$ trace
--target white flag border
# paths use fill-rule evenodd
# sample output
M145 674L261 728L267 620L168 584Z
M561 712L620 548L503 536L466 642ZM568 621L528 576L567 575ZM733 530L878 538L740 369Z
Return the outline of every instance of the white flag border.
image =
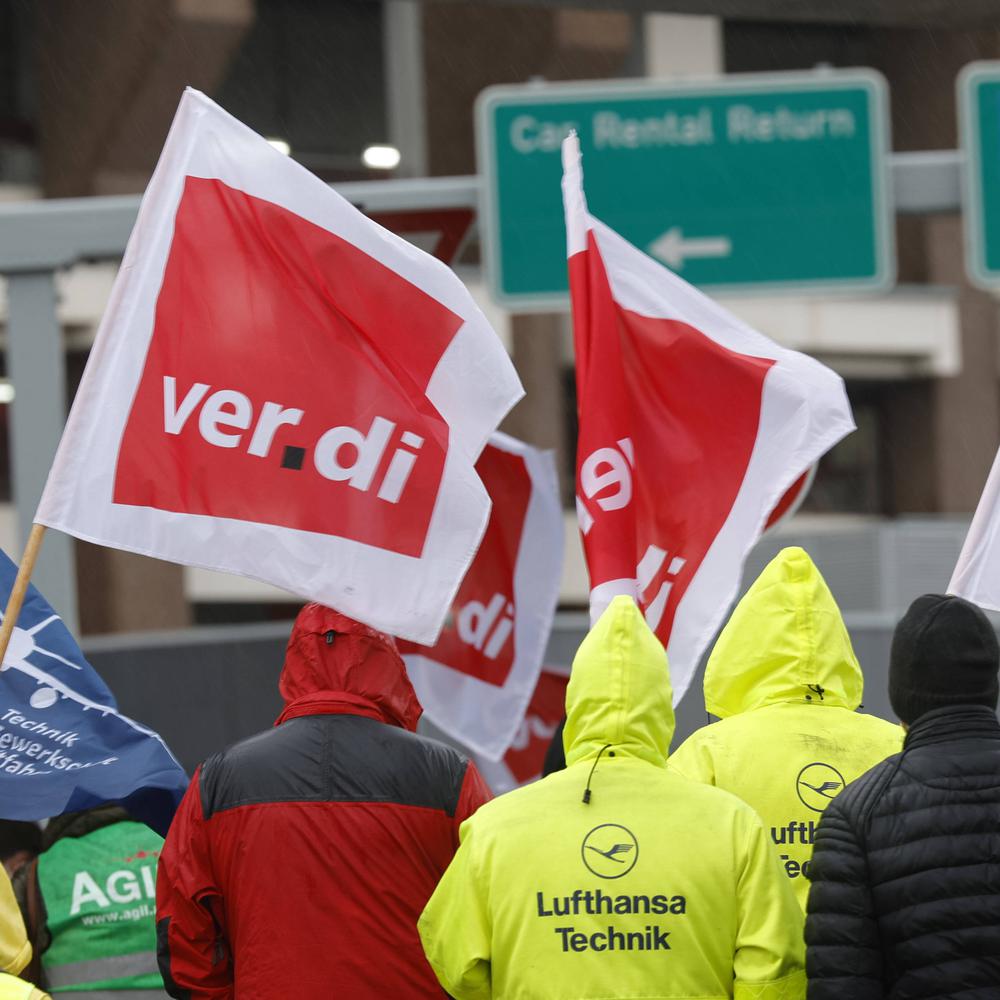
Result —
M523 392L507 353L458 277L445 265L373 223L323 183L203 95L189 88L185 91L159 161L146 192L34 520L87 541L197 567L228 572L272 583L308 600L318 600L386 632L426 644L434 643L488 523L490 503L472 467L490 432ZM275 203L348 240L465 319L431 378L426 395L453 426L438 496L421 557L409 557L340 537L261 523L112 504L115 464L93 462L94 456L117 456L145 362L154 327L155 309L173 237L173 224L186 176L214 177L248 194ZM378 595L359 595L352 583L362 563L386 582ZM249 545L256 549L261 572L251 571L240 557ZM211 537L226 556L207 559L204 546ZM284 546L294 551L295 572L277 556ZM495 385L494 397L483 400L482 385ZM466 419L469 408L484 415L479 421ZM327 580L331 564L338 567L336 582ZM468 378L468 371L489 373L485 379ZM288 184L288 173L298 174L297 184Z
M533 484L515 569L515 632L517 656L503 687L490 684L419 653L403 655L412 681L428 718L437 728L477 754L493 761L501 761L521 724L541 673L559 596L564 547L563 514L554 454L530 446L498 431L492 435L488 443L523 458ZM511 722L491 736L469 734L490 734L491 720L508 714ZM436 707L445 704L452 706L446 713ZM467 722L466 709L471 712L472 723Z

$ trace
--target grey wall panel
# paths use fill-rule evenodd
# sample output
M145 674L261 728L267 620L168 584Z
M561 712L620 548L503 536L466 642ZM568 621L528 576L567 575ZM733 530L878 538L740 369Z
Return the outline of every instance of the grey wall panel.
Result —
M206 627L181 631L96 639L83 644L89 659L116 694L121 711L160 732L189 773L205 757L272 724L282 708L277 684L291 623L244 626ZM886 692L891 623L861 619L855 623L849 619L853 641L866 675L865 710L892 719ZM585 615L560 615L549 646L548 664L568 665L586 629ZM674 746L707 722L702 693L701 669L677 709L677 731Z

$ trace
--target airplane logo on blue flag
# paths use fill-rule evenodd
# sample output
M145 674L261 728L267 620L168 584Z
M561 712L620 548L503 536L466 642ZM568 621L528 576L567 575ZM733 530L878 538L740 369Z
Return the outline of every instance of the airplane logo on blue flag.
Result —
M119 713L112 692L86 659L66 626L34 586L30 586L0 671L0 819L37 820L110 802L122 803L132 816L164 835L188 783L187 775L158 734ZM0 550L0 607L5 607L17 573L16 565Z

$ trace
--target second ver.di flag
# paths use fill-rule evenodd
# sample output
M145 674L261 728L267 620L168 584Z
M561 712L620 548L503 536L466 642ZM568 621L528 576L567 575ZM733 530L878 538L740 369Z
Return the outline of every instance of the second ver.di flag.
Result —
M537 683L557 605L563 557L563 516L554 456L497 432L483 451L476 468L494 504L481 546L455 598L450 619L433 648L400 643L407 669L427 717L443 731L477 753L495 761L501 758L514 738Z
M256 577L337 609L386 633L433 643L486 527L490 502L473 466L489 435L523 390L499 340L461 282L446 266L367 219L333 190L198 92L187 90L145 196L35 520L87 540L169 560Z
M704 649L736 594L744 560L787 491L825 452L855 427L841 377L810 357L781 347L751 328L588 214L585 200L578 138L572 134L563 143L565 204L580 427L577 454L577 506L591 584L591 616L594 621L617 594L633 595L668 652L675 698L683 696Z

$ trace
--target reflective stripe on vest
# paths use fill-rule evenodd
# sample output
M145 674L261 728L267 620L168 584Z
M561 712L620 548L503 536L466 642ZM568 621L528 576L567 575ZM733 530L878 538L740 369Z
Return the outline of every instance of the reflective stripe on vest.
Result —
M160 976L155 952L140 952L62 964L45 968L48 988L56 989L92 983L118 982L135 979L141 976L153 975L159 981Z
M48 1000L170 1000L169 995L161 988L157 990L152 989L140 990L101 990L93 991L89 990L68 992L60 991L53 998L46 994L42 995Z
M15 976L0 972L0 1000L29 1000L35 988L33 985Z
M156 958L155 910L156 864L163 840L143 824L123 820L76 838L62 838L38 858L39 885L46 908L52 943L41 959L46 979L54 991L66 991L87 988L92 991L163 990Z

